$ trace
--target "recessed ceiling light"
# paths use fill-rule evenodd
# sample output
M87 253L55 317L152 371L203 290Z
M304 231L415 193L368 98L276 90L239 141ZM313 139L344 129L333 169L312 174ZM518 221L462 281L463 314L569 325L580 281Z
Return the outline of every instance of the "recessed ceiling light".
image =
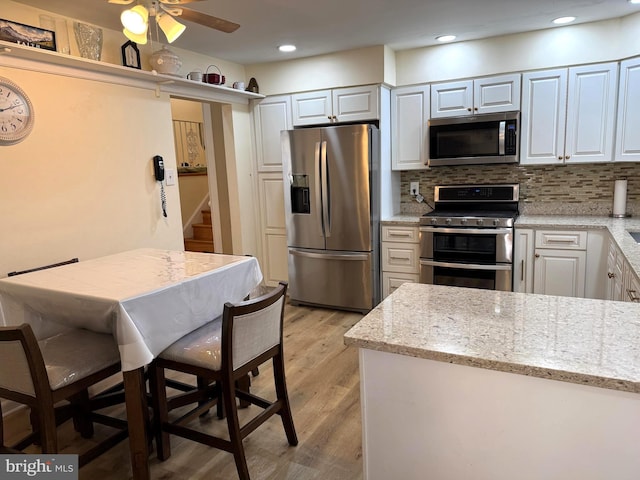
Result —
M456 36L454 35L443 35L436 37L436 40L440 42L449 42L455 40Z
M296 46L294 45L282 45L278 47L279 51L284 52L292 52L296 50Z
M576 18L577 17L572 16L568 16L566 17L562 17L554 19L553 22L555 24L565 24L573 22Z

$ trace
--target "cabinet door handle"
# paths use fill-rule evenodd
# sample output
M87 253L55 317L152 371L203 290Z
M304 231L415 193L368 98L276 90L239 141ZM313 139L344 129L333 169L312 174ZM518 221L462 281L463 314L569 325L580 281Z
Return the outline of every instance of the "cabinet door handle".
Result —
M615 278L615 273L609 272L607 274L608 278L613 279L611 278Z
M535 258L539 258L540 256L541 255L537 253L533 256L535 256Z
M627 291L629 298L631 302L640 302L640 297L636 296L636 290L628 289L627 290Z
M521 282L524 282L525 276L525 262L523 258L521 261Z

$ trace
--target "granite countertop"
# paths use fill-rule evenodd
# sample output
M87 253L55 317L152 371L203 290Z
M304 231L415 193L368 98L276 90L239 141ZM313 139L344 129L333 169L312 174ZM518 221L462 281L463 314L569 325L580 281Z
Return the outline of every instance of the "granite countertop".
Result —
M419 225L420 215L415 214L398 214L389 218L381 220L381 225L396 225L417 226Z
M404 283L344 335L346 345L421 358L624 391L640 393L640 304L579 298L540 295L422 284Z

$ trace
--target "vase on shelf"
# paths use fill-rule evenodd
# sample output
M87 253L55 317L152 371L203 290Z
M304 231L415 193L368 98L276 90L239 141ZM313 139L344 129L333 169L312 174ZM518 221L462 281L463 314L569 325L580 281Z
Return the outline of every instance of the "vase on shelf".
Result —
M99 61L101 59L101 55L103 40L103 32L101 28L87 24L78 22L74 22L74 31L81 57Z
M151 68L157 72L162 74L177 75L182 65L182 62L178 56L164 45L160 50L153 52L150 57L150 62Z

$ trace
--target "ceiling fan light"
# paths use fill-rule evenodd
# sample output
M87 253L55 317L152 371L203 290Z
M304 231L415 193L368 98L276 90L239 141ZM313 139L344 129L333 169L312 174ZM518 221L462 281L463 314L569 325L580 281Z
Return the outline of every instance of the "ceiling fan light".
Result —
M187 27L176 20L170 15L166 13L161 13L156 16L157 22L161 29L164 33L169 43L174 42L185 30Z
M147 37L146 32L142 34L135 34L132 32L125 28L123 30L123 34L130 40L136 43L141 45L145 45L147 42Z
M128 30L134 34L143 34L147 31L149 12L143 5L137 5L132 8L123 11L121 15L121 21L123 26Z

